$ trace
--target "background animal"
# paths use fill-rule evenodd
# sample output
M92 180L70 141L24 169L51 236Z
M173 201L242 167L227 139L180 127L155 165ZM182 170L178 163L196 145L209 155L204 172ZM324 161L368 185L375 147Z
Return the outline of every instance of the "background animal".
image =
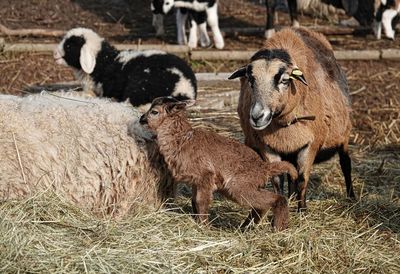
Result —
M216 48L220 49L224 48L224 40L219 27L218 16L218 0L185 0L181 1L167 0L152 0L151 7L153 14L153 25L156 29L156 35L163 35L164 33L163 17L177 7L176 13L177 35L177 42L182 45L187 44L192 48L196 48L198 43L198 31L200 34L200 44L202 47L206 47L210 46L210 39L207 32L207 22L210 27L213 34L214 43ZM190 23L190 29L189 40L187 40L186 33L186 29L185 24L188 19Z
M254 219L256 224L271 207L274 215L274 226L279 230L287 228L288 210L286 198L263 189L264 184L273 176L289 172L293 178L297 176L296 169L290 164L286 162L272 163L266 163L250 148L235 140L224 137L213 132L200 129L193 129L185 116L185 108L189 102L185 101L180 102L171 97L163 97L154 100L150 109L140 119L140 123L147 126L154 133L160 150L174 178L178 181L192 185L192 200L193 210L200 222L208 222L208 209L213 197L213 192L217 191L241 205L252 208L250 215L242 226L246 227Z
M332 12L335 12L334 7L345 11L347 15L355 19L359 25L367 27L373 27L376 36L379 40L381 36L382 25L383 26L385 34L389 39L394 39L394 28L399 19L398 14L400 11L400 1L396 0L365 0L361 1L357 0L288 0L288 10L294 27L298 27L299 23L297 17L298 11L304 12L309 14L326 16ZM276 5L278 0L266 0L267 16L266 30L265 34L266 38L270 38L274 32L274 17ZM346 25L352 20L344 20L342 24Z
M147 142L147 146L140 146L136 140L143 137L136 133L141 131L136 122L139 114L129 105L96 98L86 99L65 94L66 100L47 94L24 97L19 97L8 95L0 95L0 149L1 153L0 170L0 200L20 199L48 191L54 191L59 197L84 209L89 210L99 215L108 214L114 217L121 217L131 211L136 211L141 207L158 207L171 195L172 181L154 144Z
M195 76L189 65L183 60L177 56L160 51L133 51L127 50L119 51L90 29L84 28L76 28L69 30L54 52L54 58L58 64L67 65L74 69L76 77L81 80L85 91L100 96L111 98L119 102L128 100L135 107L142 106L150 103L155 98L161 96L172 96L178 99L195 99L197 95L197 85Z
M238 111L242 128L245 136L245 143L257 151L262 158L270 162L282 160L287 160L297 167L299 176L294 185L289 181L289 196L296 189L299 209L306 208L306 190L313 164L326 160L339 152L340 163L345 179L348 197L354 197L351 176L351 161L348 149L348 145L351 127L350 116L350 99L346 76L336 61L330 44L323 35L302 28L282 30L266 41L265 47L253 55L249 64L239 69L233 73L230 79L241 77L241 89L238 107Z

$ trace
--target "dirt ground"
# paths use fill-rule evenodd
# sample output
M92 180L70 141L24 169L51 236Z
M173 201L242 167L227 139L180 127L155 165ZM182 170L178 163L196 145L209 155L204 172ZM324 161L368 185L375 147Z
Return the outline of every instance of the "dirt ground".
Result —
M155 31L151 24L152 18L150 7L150 0L42 0L30 0L22 1L0 0L0 23L10 28L47 28L65 30L75 27L82 26L91 28L112 42L127 43L144 43L149 44L176 43L175 19L172 14L165 18L166 32L166 37L160 39L155 37ZM237 27L265 27L266 15L264 1L256 0L219 0L220 28ZM399 40L393 42L385 39L377 40L370 34L366 36L355 37L347 36L332 36L328 37L334 47L338 49L399 48L400 44ZM252 49L259 48L263 42L263 35L235 35L226 37L226 49ZM300 21L303 26L328 25L336 24L339 20L333 19L327 20L308 15L300 15ZM289 19L287 14L283 12L278 12L278 25L285 26L289 25ZM35 41L46 42L54 42L58 39L42 39L36 37ZM10 41L21 41L20 38L6 37ZM348 18L342 15L338 15L338 19ZM22 40L32 41L32 38Z

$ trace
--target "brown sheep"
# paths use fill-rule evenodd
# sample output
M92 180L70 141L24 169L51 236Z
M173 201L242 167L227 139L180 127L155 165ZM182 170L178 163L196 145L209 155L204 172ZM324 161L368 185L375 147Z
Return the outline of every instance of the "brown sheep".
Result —
M213 192L217 191L232 200L243 206L248 206L253 209L241 227L246 227L253 220L257 224L271 206L275 218L273 224L277 230L286 229L288 221L288 206L285 197L263 189L264 184L273 176L288 172L292 176L297 177L296 169L289 163L283 162L269 164L264 161L250 148L232 139L221 136L213 132L199 129L193 129L186 117L184 110L189 101L179 102L171 97L162 97L154 100L150 109L140 119L140 123L147 126L154 134L161 153L174 179L178 181L192 184L192 202L193 210L201 223L208 223L208 209L213 196Z
M299 209L306 208L306 190L313 164L329 159L338 152L340 159L340 163L345 179L348 197L355 198L351 177L351 160L349 156L348 145L350 133L352 127L350 119L350 101L346 77L336 60L331 46L323 35L302 28L294 29L287 28L279 32L265 43L265 47L253 55L249 64L239 69L233 73L230 79L241 77L241 90L238 107L241 124L245 137L245 144L256 150L264 160L271 162L282 160L288 161L296 166L299 174L296 184L297 198L299 202ZM289 178L289 196L295 191L291 178Z

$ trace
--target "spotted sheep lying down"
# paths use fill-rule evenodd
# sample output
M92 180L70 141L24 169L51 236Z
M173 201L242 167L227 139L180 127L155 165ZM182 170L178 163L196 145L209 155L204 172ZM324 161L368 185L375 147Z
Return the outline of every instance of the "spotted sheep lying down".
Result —
M160 51L151 50L147 51L139 51L127 50L119 51L90 29L84 28L76 28L68 31L53 53L57 63L73 68L77 78L82 81L84 90L89 93L114 99L119 102L128 100L135 107L143 106L152 102L154 98L162 96L172 96L180 100L187 99L195 99L197 94L197 85L195 76L189 65L183 60L177 56Z
M265 47L253 55L248 65L240 68L231 75L230 79L241 77L241 88L238 106L238 112L245 137L245 144L251 147L259 153L264 160L271 162L286 160L296 166L299 175L297 181L289 177L289 196L296 190L299 203L299 209L306 208L306 191L313 164L326 160L339 153L340 165L345 178L347 193L348 197L354 197L351 175L351 160L349 154L349 137L352 126L350 119L350 101L349 90L346 77L336 60L331 46L324 36L303 28L293 29L288 28L277 33L265 42Z
M251 208L251 212L241 227L245 227L253 221L257 224L266 212L271 208L274 216L274 225L277 230L286 229L288 222L288 206L285 197L263 189L264 184L273 176L288 173L296 179L297 174L296 169L288 162L266 163L252 149L237 141L206 130L192 128L185 114L185 107L194 101L178 101L171 97L162 97L154 100L149 110L141 116L140 123L154 134L160 153L163 157L174 180L192 185L192 202L193 210L201 223L208 223L208 209L213 197L213 192L218 192L243 206Z

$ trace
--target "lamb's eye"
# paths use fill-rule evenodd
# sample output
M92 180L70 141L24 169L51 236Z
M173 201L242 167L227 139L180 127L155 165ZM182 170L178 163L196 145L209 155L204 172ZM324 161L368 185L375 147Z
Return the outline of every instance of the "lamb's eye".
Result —
M149 113L152 115L157 115L160 113L158 111L154 110L153 110Z

